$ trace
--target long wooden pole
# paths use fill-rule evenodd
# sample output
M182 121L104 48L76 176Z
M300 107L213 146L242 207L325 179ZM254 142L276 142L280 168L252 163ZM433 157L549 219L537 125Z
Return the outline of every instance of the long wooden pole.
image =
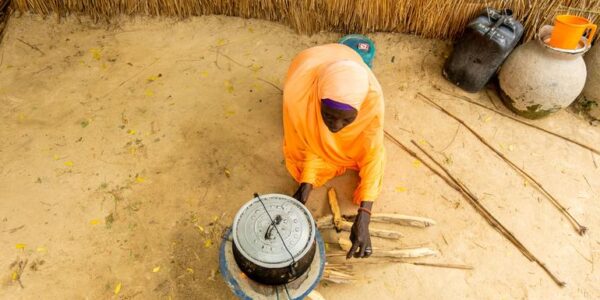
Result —
M530 175L510 160L503 154L492 146L479 134L462 120L442 107L426 96L420 93L416 93L420 96L428 103L452 118L458 122L471 132L472 134L510 166L520 175L529 181L566 217L571 223L578 234L583 235L587 230L587 228L579 223L562 204L543 187L541 183L540 183Z

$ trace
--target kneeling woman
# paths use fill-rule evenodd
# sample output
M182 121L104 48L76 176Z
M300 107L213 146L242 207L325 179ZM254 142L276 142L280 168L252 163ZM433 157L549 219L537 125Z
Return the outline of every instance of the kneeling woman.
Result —
M373 73L363 61L359 54L349 47L341 44L329 44L304 50L293 60L286 77L283 98L284 142L284 152L287 169L300 185L294 197L303 203L306 202L313 187L318 187L349 169L358 171L360 182L354 193L354 203L360 206L350 235L352 246L346 257L368 257L373 253L368 229L372 205L381 190L384 164L383 130L384 114L384 102L381 88Z

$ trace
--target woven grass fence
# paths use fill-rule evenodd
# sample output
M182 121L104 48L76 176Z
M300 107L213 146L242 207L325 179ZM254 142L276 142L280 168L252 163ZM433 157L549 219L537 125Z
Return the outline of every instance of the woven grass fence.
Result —
M584 16L598 24L600 13L600 0L502 0L496 1L474 0L281 0L12 0L11 7L16 12L29 12L45 15L55 14L60 17L72 14L87 15L98 21L107 21L116 16L125 15L129 16L138 15L163 16L184 18L193 16L214 14L262 19L279 22L287 25L302 34L311 34L321 31L332 31L346 33L365 33L378 31L412 33L432 38L453 39L460 35L469 21L485 7L502 8L510 8L525 27L525 40L531 39L542 24L551 24L555 15L567 13Z

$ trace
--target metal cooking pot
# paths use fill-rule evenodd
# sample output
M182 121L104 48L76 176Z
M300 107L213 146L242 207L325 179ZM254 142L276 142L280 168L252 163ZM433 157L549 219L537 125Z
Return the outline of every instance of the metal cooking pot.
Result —
M255 198L244 205L235 216L232 229L233 243L233 255L238 266L248 277L263 284L276 285L289 283L305 273L312 262L316 249L315 239L316 231L315 223L310 213L306 207L294 198L279 194L269 194L261 196L255 195Z

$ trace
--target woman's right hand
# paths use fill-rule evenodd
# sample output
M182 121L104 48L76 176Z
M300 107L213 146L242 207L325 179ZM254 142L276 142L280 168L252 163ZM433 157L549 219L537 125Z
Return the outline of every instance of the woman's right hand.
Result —
M293 197L299 201L304 205L307 201L311 191L312 191L313 187L313 185L309 183L301 183L298 189L293 196Z

